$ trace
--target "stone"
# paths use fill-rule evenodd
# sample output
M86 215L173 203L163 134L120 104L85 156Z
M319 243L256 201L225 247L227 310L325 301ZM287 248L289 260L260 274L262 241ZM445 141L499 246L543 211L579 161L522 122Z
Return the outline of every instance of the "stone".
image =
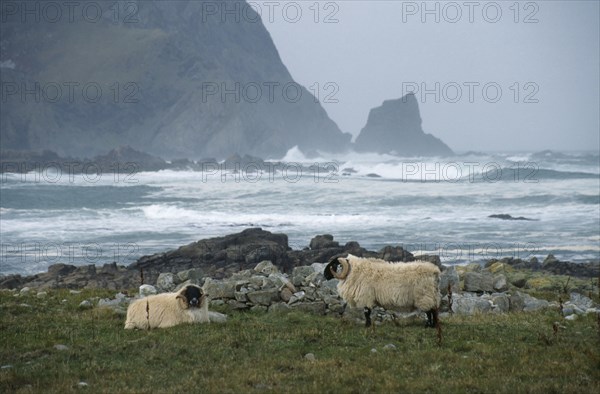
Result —
M31 289L28 287L24 287L20 290L19 294L22 295L24 295L29 293Z
M565 316L571 315L576 313L575 310L575 306L573 305L563 305L562 314Z
M144 285L139 286L139 296L142 297L146 297L152 295L154 295L158 293L157 289L154 286L146 284L142 284Z
M565 319L568 320L572 321L577 319L578 316L576 314L572 314L572 315L565 316Z
M287 303L287 301L288 303L293 295L292 291L288 288L286 287L281 290L280 295L281 300Z
M279 302L270 305L268 309L268 312L277 313L286 313L290 311L290 306L285 303Z
M303 300L305 297L305 293L304 291L300 291L300 292L295 293L291 296L289 301L288 302L289 306L290 305L299 301Z
M309 353L305 354L304 358L305 360L310 361L312 362L316 360L316 358L314 354L312 353Z
M322 283L322 288L324 289L328 289L332 292L336 292L334 293L337 294L337 286L339 282L339 280L334 278L334 279L329 280Z
M510 295L509 300L510 305L509 310L509 311L514 312L518 312L522 311L525 305L525 301L523 296L521 292L517 292L514 294Z
M464 291L471 292L490 292L490 293L494 291L494 281L492 275L488 272L466 272L464 275Z
M215 306L221 306L225 305L225 301L221 299L216 299L214 300L210 300L210 306L214 307Z
M460 283L460 279L458 274L454 266L450 266L440 274L439 285L440 291L442 295L448 295L448 287L450 284L451 289L454 294L459 291Z
M570 302L585 311L586 310L594 307L594 302L589 298L585 296L575 292L570 293Z
M251 307L250 310L256 312L266 312L268 311L268 307L263 305L255 305Z
M508 289L508 284L506 276L503 274L498 274L493 277L493 289L500 292L507 291Z
M53 346L54 349L60 351L64 351L69 350L69 347L65 345L61 344L57 344Z
M177 277L180 283L181 282L191 281L195 284L199 285L204 277L204 271L198 268L193 268L187 270L181 271L177 273Z
M76 295L81 293L81 291L79 290L69 290L69 293L72 295Z
M211 278L206 278L203 288L206 294L213 299L219 299L217 298L228 299L235 299L235 291L236 281L226 280L221 281L217 281Z
M293 287L287 278L285 278L282 274L276 273L272 273L268 275L267 280L266 286L271 287L275 287L279 289L280 289L284 286L286 286L289 282L292 287Z
M279 269L270 261L268 260L264 260L259 263L255 266L254 271L267 275L279 273Z
M477 263L470 263L466 265L465 264L464 268L466 272L481 272L482 269L481 264Z
M327 265L327 263L317 263L315 262L310 265L314 271L314 272L323 274L324 271Z
M412 261L415 259L411 253L399 246L392 246L388 245L381 249L378 253L379 258L387 261L398 262L403 262Z
M468 315L479 314L488 312L492 309L491 302L487 300L474 296L459 296L455 297L454 296L452 308L453 312L457 314Z
M387 344L385 345L384 345L383 349L386 350L396 350L396 346L393 344Z
M170 292L174 290L176 286L179 282L178 278L172 273L161 273L158 277L156 283L156 287L160 290L166 292Z
M537 299L525 293L522 293L521 296L523 297L524 303L523 311L526 312L536 311L542 309L549 307L549 301Z
M510 272L514 271L513 267L504 263L500 262L494 262L488 267L487 268L489 271L495 274L498 273L503 273Z
M505 313L509 311L510 309L510 300L508 296L504 294L499 294L501 295L497 295L493 296L491 300L493 305L492 306L493 310L498 312Z
M247 294L248 298L253 304L258 305L268 306L275 302L279 300L279 289L268 289L266 290L261 290L253 292L250 292Z
M210 322L219 323L224 323L227 321L228 317L227 315L217 312L213 311L209 311L209 320Z
M250 278L254 275L254 271L252 270L241 270L243 271L236 272L232 275L230 279L232 280L241 281L249 281Z
M321 283L325 281L325 278L323 274L319 272L313 272L312 274L308 275L303 283L303 286L311 286L318 287L322 284Z
M518 274L513 277L512 276L511 283L512 285L518 288L523 288L526 286L527 282L527 277L523 274Z
M292 274L292 284L295 286L301 286L305 280L307 276L308 276L314 272L311 266L298 266L293 269Z
M325 234L323 235L318 235L311 239L309 246L311 250L314 250L330 248L335 248L339 247L339 242L335 241L333 236L329 234Z
M257 290L266 287L267 283L266 278L263 276L259 275L255 275L250 278L249 282L252 288L257 289Z
M227 302L227 305L233 309L247 309L250 307L246 303L237 301L232 299Z
M44 298L46 297L48 293L44 291L41 291L36 294L37 299L38 298Z
M93 306L92 302L88 300L84 300L79 304L79 308L82 309L89 309L93 308Z
M248 297L248 289L244 288L243 288L239 290L241 291L236 291L234 294L236 301L242 302L246 302L249 300Z

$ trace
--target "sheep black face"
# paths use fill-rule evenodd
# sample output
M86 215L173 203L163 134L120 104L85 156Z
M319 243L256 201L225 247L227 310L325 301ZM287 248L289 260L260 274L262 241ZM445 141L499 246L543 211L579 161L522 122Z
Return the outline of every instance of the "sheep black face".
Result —
M325 268L324 273L325 278L328 280L335 278L340 280L344 280L348 275L350 271L350 266L348 258L333 258L330 262ZM341 272L339 271L341 266Z
M204 297L205 297L201 288L196 286L190 285L180 290L178 297L176 298L180 299L185 308L195 308L200 307Z
M323 273L326 280L330 280L334 278L333 272L337 272L339 268L340 264L338 260L338 258L333 258L328 264L325 268Z

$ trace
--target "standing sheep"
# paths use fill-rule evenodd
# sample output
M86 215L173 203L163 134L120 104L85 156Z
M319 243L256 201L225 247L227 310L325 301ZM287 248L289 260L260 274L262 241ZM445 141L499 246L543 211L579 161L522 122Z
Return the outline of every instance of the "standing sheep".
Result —
M128 308L125 329L132 329L137 328L142 329L171 327L183 323L209 323L208 299L200 287L193 285L188 285L177 292L154 295L133 301Z
M335 278L340 279L337 288L340 296L352 307L364 307L367 328L371 325L370 311L375 305L388 309L405 309L426 311L427 317L427 327L438 327L438 313L441 297L438 286L440 273L439 268L433 264L421 261L406 263L391 263L383 260L371 258L361 258L349 254L346 258L335 258L325 267L324 274L325 278L329 280Z

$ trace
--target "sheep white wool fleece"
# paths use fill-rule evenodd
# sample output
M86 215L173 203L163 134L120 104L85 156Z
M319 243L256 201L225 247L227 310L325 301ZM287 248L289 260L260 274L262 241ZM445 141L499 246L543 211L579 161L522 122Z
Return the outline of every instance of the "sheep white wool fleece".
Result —
M340 280L337 287L339 295L352 307L369 307L380 306L387 309L418 309L422 311L428 311L439 307L441 296L438 285L440 272L439 268L431 263L422 261L405 263L391 263L380 259L364 258L349 255L350 273L345 280Z
M180 293L164 293L162 294L154 295L133 301L128 308L125 329L133 329L164 328L173 326L184 323L209 323L209 318L208 303L206 299L202 300L200 308L186 308L184 302L176 298Z

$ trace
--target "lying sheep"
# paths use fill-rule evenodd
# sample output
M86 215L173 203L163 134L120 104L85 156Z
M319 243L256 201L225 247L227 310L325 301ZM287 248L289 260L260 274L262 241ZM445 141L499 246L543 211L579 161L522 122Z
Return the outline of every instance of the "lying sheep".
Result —
M171 327L183 323L209 323L210 321L207 296L200 287L193 285L189 285L174 293L164 293L150 296L133 301L128 308L125 329L130 329L137 328L142 329Z
M364 258L349 255L345 258L335 258L325 267L324 274L325 278L329 280L335 278L340 279L337 288L340 296L352 307L364 307L367 328L371 325L370 311L375 305L388 309L417 309L427 313L427 327L438 327L438 313L441 297L438 286L440 271L438 267L428 262L392 263L380 259Z

